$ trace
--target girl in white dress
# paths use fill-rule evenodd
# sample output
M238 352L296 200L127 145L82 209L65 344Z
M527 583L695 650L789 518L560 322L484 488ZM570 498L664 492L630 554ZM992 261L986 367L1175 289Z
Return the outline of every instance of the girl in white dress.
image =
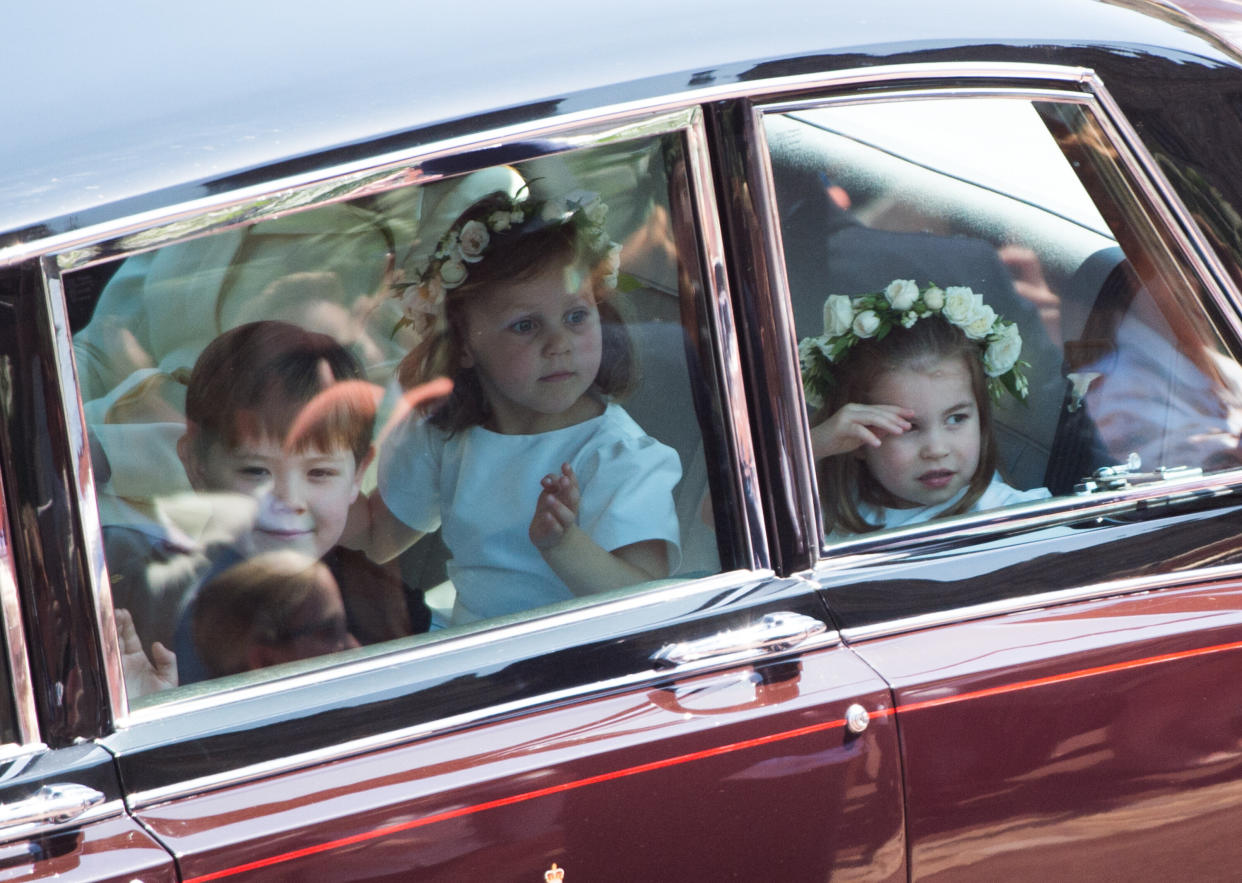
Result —
M825 305L825 333L800 342L804 384L810 402L822 405L811 430L812 450L819 465L820 493L828 533L835 538L1050 496L1045 488L1018 490L1003 483L996 471L997 454L992 428L991 398L1008 393L1024 400L1028 387L1020 363L1021 339L1016 326L1000 317L967 287L919 289L912 280L895 280L883 292L856 297L830 296Z
M624 323L608 299L615 289L621 248L604 233L605 205L584 192L551 203L497 193L468 208L441 239L434 254L400 289L406 319L421 341L402 362L397 377L408 391L445 375L453 380L453 391L430 415L410 414L381 445L377 491L352 513L348 537L380 562L393 557L425 533L440 527L450 554L449 575L456 591L453 623L507 614L547 603L667 576L676 563L679 532L672 492L682 473L676 452L648 436L611 397L625 392L631 383L632 353Z

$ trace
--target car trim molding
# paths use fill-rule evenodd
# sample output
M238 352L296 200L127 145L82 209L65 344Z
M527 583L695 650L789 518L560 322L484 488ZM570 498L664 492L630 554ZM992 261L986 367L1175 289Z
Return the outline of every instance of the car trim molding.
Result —
M23 620L12 545L9 539L12 535L8 515L7 495L2 473L0 475L0 615L3 619L4 638L7 666L10 673L11 696L14 707L17 743L0 747L0 758L13 754L17 755L42 748L31 670Z

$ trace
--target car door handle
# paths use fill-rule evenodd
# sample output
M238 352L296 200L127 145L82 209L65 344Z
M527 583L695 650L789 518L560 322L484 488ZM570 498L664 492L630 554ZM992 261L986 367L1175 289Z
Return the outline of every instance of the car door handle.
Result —
M654 653L650 659L657 669L664 669L716 657L765 652L778 652L793 648L810 638L827 630L825 623L807 615L786 611L767 613L756 623L748 627L723 632L694 640L669 644Z
M57 824L70 821L86 812L90 808L104 801L106 795L94 789L77 783L57 783L43 786L29 798L4 806L0 810L0 827L12 827L36 823L43 824Z

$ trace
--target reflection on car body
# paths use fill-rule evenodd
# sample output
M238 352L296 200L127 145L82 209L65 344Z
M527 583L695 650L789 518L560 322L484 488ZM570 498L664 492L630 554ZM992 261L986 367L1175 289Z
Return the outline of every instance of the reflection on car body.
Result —
M265 9L244 35L204 22L217 58L248 59L190 87L200 54L148 85L146 109L113 120L85 106L57 137L27 123L47 112L54 82L23 92L0 191L0 607L5 639L0 876L183 880L341 878L534 880L999 878L1219 876L1233 866L1242 749L1229 684L1242 639L1238 554L1242 244L1237 92L1242 58L1166 4L1054 2L1054 6L904 8L889 25L855 22L838 7L770 6L757 44L753 8L715 5L723 41L703 39L698 12L630 8L615 15L617 31L580 33L549 10L524 10L530 26L577 34L568 44L514 38L513 13L485 10L460 44L456 11L383 9L386 33L418 36L419 64L379 46L367 11L330 24L308 9L295 52ZM853 533L825 529L836 478L815 464L816 389L804 389L799 340L834 346L895 279L885 331L949 316L933 289L975 295L1021 337L1020 359L995 370L1030 390L995 402L996 479L1028 499ZM564 341L628 337L625 384L602 382L590 350L591 381L548 408L495 366L515 333ZM606 555L658 545L661 554L604 585L540 562L538 511ZM563 256L473 295L507 240L537 229L571 235ZM574 442L548 467L497 452L605 418L619 426L604 452ZM469 509L441 513L456 466L405 471L437 445L489 470ZM380 496L411 531L387 556L357 537L354 503ZM113 86L138 38L90 18L101 30L80 59ZM523 428L490 414L430 431L475 366L483 403L533 420ZM427 341L458 346L432 370L404 371ZM523 285L522 310L483 333L492 306ZM255 77L254 39L267 46L276 76ZM262 361L312 348L309 371ZM653 456L661 462L658 494L640 481ZM840 346L819 366L830 381L842 371ZM228 414L215 430L202 394ZM863 321L849 346L878 330Z

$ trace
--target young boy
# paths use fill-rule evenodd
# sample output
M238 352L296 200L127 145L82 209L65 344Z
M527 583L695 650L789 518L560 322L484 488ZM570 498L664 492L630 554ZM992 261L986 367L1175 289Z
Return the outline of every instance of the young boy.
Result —
M372 452L371 440L375 417L375 400L356 360L335 339L282 322L262 321L239 326L215 338L196 360L186 391L186 430L176 449L194 490L210 494L212 508L232 510L217 522L243 525L224 542L217 538L196 571L189 597L182 600L174 639L181 684L210 677L195 649L191 621L197 588L237 563L265 553L291 551L322 561L340 589L351 634L362 643L372 643L427 630L430 615L420 592L414 592L362 554L337 545Z

